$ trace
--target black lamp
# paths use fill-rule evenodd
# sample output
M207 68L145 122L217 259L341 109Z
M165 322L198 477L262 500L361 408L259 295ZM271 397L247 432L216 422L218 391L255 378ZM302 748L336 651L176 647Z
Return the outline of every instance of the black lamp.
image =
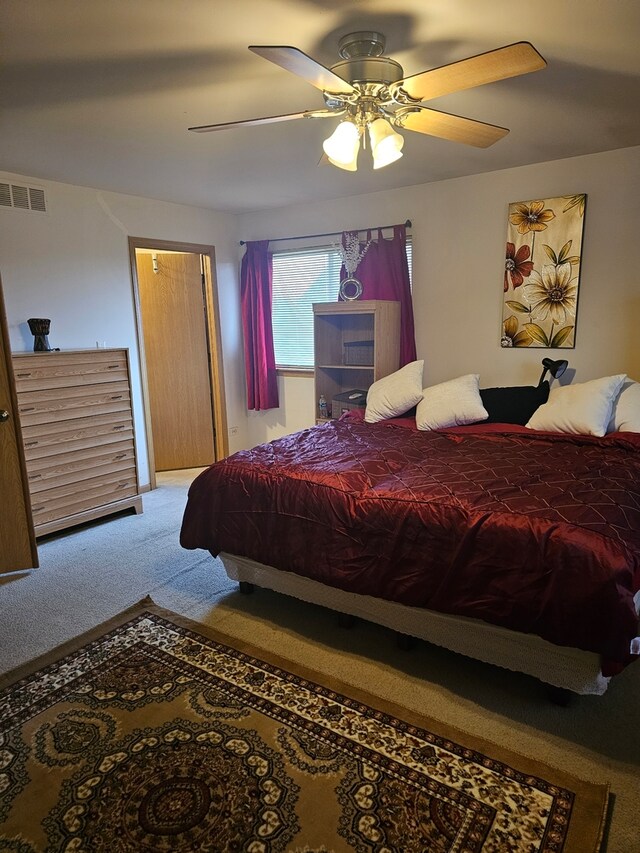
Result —
M558 378L565 372L568 366L568 361L564 359L555 361L549 358L545 358L542 360L543 370L538 384L541 385L545 377L547 372L550 372L553 378Z

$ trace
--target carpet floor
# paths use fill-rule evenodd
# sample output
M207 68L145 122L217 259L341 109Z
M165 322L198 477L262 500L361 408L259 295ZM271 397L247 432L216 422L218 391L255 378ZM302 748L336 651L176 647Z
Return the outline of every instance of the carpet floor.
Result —
M376 853L494 853L498 851L594 853L600 849L608 799L608 786L591 784L397 706L202 626L156 607L149 598L116 619L0 681L0 724L3 734L0 804L0 847L22 853L43 853L48 850L135 853L139 851L285 853L290 850Z
M40 569L0 577L0 670L5 672L30 661L102 623L149 595L157 604L236 639L309 668L324 678L331 678L400 707L407 715L418 714L559 769L583 780L611 786L610 808L602 848L609 853L629 853L640 849L640 739L637 735L637 709L640 705L640 665L632 666L614 679L603 697L579 697L568 709L550 705L540 684L531 678L488 666L422 643L408 653L397 649L392 632L362 621L352 631L339 628L336 615L323 609L260 589L252 596L241 596L235 584L228 579L219 561L202 552L187 552L179 547L178 534L187 488L197 471L183 471L159 476L159 488L144 496L144 514L109 518L74 531L64 531L39 542Z

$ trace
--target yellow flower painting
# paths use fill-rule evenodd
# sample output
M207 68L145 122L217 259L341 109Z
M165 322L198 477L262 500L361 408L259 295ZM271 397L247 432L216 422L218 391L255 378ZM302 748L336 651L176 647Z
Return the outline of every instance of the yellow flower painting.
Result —
M581 260L586 194L576 194L553 198L516 202L509 205L503 288L504 293L501 347L571 348L575 346L576 319Z

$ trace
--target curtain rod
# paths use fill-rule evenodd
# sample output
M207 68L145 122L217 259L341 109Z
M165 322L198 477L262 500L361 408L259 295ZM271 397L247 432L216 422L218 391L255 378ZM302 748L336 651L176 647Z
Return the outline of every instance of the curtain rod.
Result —
M314 234L276 238L270 240L267 242L277 242L291 240L298 240L341 235L343 231L339 231L335 232L329 232L318 234ZM359 232L366 231L381 230L394 227L394 225L386 225L357 229L346 229L346 230ZM407 228L413 227L411 220L406 220L404 224ZM245 245L247 241L242 240L238 242L241 245Z

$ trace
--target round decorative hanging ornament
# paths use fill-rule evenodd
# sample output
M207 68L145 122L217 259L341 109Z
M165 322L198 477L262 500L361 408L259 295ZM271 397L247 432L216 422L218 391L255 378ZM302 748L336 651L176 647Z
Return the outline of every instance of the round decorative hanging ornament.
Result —
M351 301L356 300L362 295L362 283L356 278L351 277L343 279L340 283L339 294L340 299L346 301Z
M343 241L338 247L342 258L342 262L348 276L340 281L339 298L345 301L351 301L356 300L362 295L363 289L362 283L354 276L355 272L366 252L372 240L369 240L361 246L356 232L347 232L344 236Z

